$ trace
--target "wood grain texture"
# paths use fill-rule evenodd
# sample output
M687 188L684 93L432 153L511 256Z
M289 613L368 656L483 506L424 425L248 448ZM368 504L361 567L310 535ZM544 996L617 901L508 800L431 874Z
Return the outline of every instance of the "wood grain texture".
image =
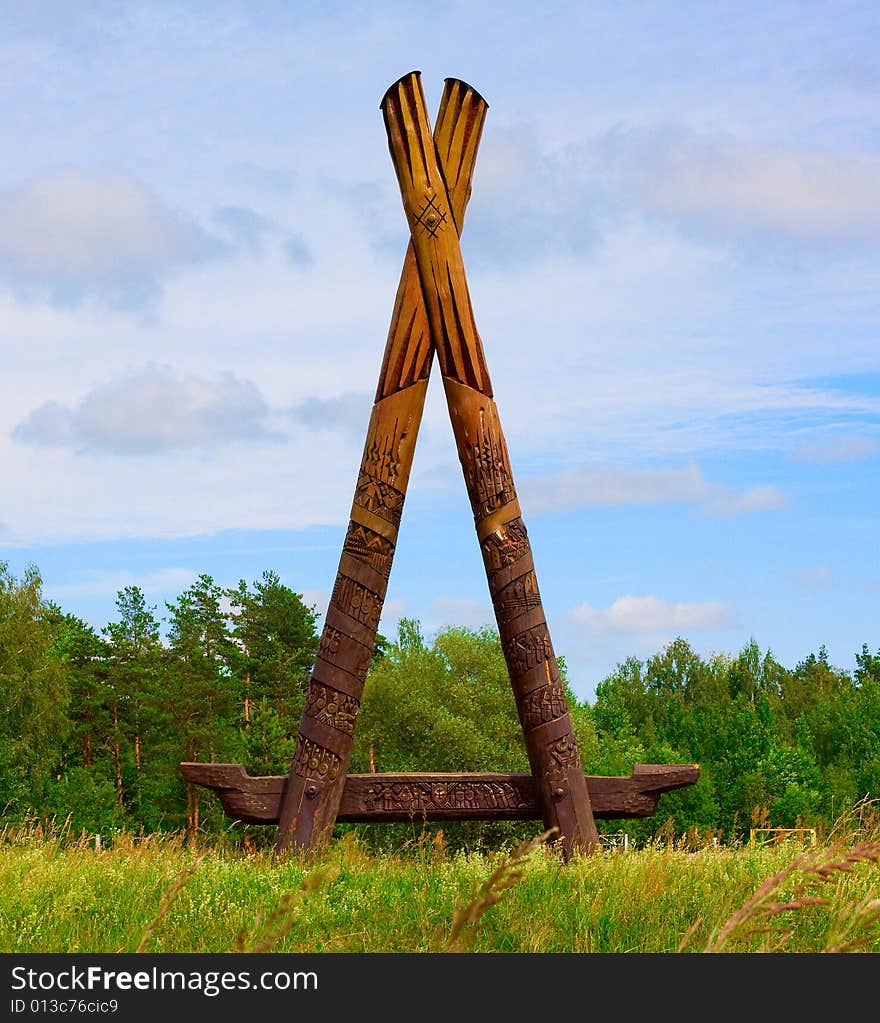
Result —
M408 244L351 508L349 525L327 614L281 809L275 843L276 854L283 854L290 846L315 849L328 839L340 804L366 672L372 654L391 567L433 358L433 348L412 243ZM465 83L449 78L445 86L436 129L436 143L450 181L448 223L457 236L471 192L471 180L488 104Z
M383 97L382 108L392 158L409 224L431 339L438 355L453 431L483 553L497 622L545 826L560 831L566 853L596 847L598 835L566 699L541 602L530 545L515 491L510 460L471 303L459 241L451 213L453 200L430 129L419 73L414 72L397 81Z
M444 90L434 134L438 154L447 177L452 218L457 232L461 232L465 211L471 195L472 178L488 105L470 86L456 79L446 79ZM393 309L392 319L376 393L376 401L416 382L428 379L434 353L411 240L407 250Z
M526 773L437 773L347 774L337 817L340 822L381 823L413 821L512 820L536 820L541 818L533 777ZM694 784L700 775L698 765L677 765L635 765L631 776L585 776L594 815L597 819L620 819L652 816L662 793ZM287 780L284 775L251 777L240 764L183 763L180 770L187 780L216 792L228 817L247 823L266 824L277 823L282 795Z

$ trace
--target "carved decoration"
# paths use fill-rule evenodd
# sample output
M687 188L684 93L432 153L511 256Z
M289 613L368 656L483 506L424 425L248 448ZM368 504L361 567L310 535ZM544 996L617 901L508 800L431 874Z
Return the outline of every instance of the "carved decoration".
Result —
M341 638L341 634L335 629L326 626L323 630L318 649L318 655L330 660L336 655L339 649Z
M459 781L435 783L417 782L377 782L371 785L361 800L361 809L365 812L383 811L416 815L451 810L492 810L499 809L516 810L528 806L523 794L515 785L507 781L477 782Z
M431 237L436 237L447 222L446 212L439 206L436 195L432 192L425 194L424 202L419 212L413 215L414 227L419 227Z
M358 479L354 499L354 503L364 508L389 522L397 529L399 526L405 495L389 484L361 469Z
M508 664L513 666L516 674L522 675L542 662L553 659L553 652L548 631L545 624L539 624L509 639L503 641L503 647Z
M494 402L480 408L475 442L465 446L465 477L475 517L479 521L514 499L515 495L506 446L498 421Z
M304 736L300 735L297 741L293 759L293 772L301 778L314 778L331 781L335 779L339 773L340 759L336 754L318 745Z
M530 570L506 586L495 596L494 605L497 620L499 624L506 624L525 612L540 606L541 602L535 571Z
M382 600L373 592L359 583L341 574L337 578L331 598L332 603L346 614L372 629L377 628L382 608Z
M532 774L440 774L346 774L337 820L347 822L389 822L413 819L414 813L428 821L540 819L541 815ZM662 793L694 784L700 775L698 765L636 765L630 777L586 776L595 817L605 819L647 817L655 812L658 799ZM185 780L216 792L229 818L250 823L269 824L278 822L282 795L290 782L286 776L249 776L240 764L182 763L180 769ZM479 793L472 801L480 805L474 808L462 805L455 795L429 800L419 796L421 809L410 813L414 801L392 796L386 800L383 793L397 785L421 792L434 792L440 786L448 790L460 787L477 789Z
M520 702L520 715L523 728L527 730L563 716L568 712L567 699L561 683L557 682L532 691Z
M363 562L378 572L385 578L389 577L395 545L388 539L360 524L350 521L343 548L344 552Z
M390 432L374 428L366 442L362 460L362 470L374 478L393 486L397 483L401 471L400 446L402 436L399 419L395 418Z
M340 731L350 735L354 733L355 722L360 706L358 701L351 696L337 691L315 681L309 688L305 714L323 723L328 724Z
M530 547L526 528L522 518L515 518L485 538L482 544L484 562L489 580L502 569L514 564L530 552Z
M555 776L562 776L572 769L579 769L581 764L579 750L573 733L569 733L550 743L548 749L549 759Z

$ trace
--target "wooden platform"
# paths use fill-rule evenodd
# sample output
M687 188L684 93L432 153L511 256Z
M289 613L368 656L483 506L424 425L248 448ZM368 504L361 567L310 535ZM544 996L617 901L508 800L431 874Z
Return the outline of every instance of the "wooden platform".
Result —
M379 773L346 775L338 822L382 822L482 820L525 820L542 818L530 773ZM694 764L675 765L635 765L631 776L585 776L594 816L603 820L652 816L662 793L695 784L699 776L699 766ZM180 763L181 775L189 782L213 790L219 798L228 817L247 823L277 824L286 776L250 776L240 764L200 763Z

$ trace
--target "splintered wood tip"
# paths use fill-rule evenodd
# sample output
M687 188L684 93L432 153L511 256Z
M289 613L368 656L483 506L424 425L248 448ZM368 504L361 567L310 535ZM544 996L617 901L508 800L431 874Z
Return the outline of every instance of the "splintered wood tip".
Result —
M459 84L466 90L472 92L476 99L482 103L488 108L489 106L488 102L482 94L467 82L461 79L453 77L448 77L443 80L448 83L450 82Z
M389 86L382 98L380 105L380 109L383 109L391 93L398 88L401 84L414 77L420 78L422 73L418 70L414 70L401 77Z

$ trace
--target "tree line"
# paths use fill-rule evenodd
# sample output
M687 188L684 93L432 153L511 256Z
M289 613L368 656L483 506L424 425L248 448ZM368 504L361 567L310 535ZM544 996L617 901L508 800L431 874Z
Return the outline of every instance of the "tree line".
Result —
M31 567L18 579L0 562L0 810L7 820L53 819L74 829L107 834L117 829L214 833L230 829L214 796L184 784L177 767L181 761L242 762L252 774L287 773L318 640L318 613L272 571L232 589L203 574L159 615L136 585L118 592L114 619L99 630L43 597L40 573ZM816 826L828 830L839 815L880 795L880 654L863 645L852 673L830 665L824 646L789 669L751 640L737 655L701 656L681 637L647 660L628 659L598 685L593 703L579 700L565 683L585 771L594 774L629 774L636 763L700 763L698 784L664 796L654 818L625 823L634 840L651 836L658 828L711 833L723 840L742 838L751 826ZM526 771L529 766L496 630L447 627L428 643L415 620L402 619L393 642L381 638L371 665L355 738L352 771ZM521 826L468 824L445 830L460 842L513 833ZM621 822L602 822L605 830L619 829Z

